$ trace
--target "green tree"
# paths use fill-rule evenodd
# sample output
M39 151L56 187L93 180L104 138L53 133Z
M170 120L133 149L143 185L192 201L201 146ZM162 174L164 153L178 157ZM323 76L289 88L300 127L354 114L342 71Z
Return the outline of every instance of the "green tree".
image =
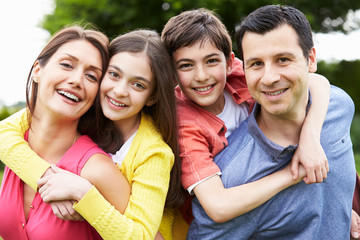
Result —
M360 97L359 99L360 93L360 60L354 61L346 61L344 60L338 63L327 63L322 61L318 63L318 68L317 73L321 74L325 76L329 79L330 83L337 86L341 88L348 93L353 100L355 104L357 113L360 113Z
M203 7L213 10L220 15L227 28L232 32L236 24L245 16L255 9L263 5L270 4L285 4L294 6L303 11L310 21L315 32L327 32L333 30L340 30L344 31L343 25L349 10L353 10L360 9L360 1L346 0L324 0L320 1L306 0L259 0L255 1L251 0L242 1L234 0L172 0L165 1L161 0L152 0L152 1L140 0L55 0L55 9L53 13L46 16L42 24L42 26L52 34L65 25L77 22L90 22L96 25L112 38L121 33L138 28L150 28L161 32L163 26L169 18L185 10Z

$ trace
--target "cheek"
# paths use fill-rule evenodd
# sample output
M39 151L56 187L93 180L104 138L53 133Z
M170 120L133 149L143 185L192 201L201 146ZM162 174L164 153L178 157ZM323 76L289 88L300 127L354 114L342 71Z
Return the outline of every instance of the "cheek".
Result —
M97 87L93 87L91 92L91 96L93 102L94 101L97 95L99 89L98 85Z
M218 82L223 82L225 84L227 77L228 73L227 75L226 66L225 68L221 67L222 68L215 69L217 70L213 72L213 74L216 78Z
M178 80L180 85L185 86L189 85L191 77L189 73L185 72L178 72Z

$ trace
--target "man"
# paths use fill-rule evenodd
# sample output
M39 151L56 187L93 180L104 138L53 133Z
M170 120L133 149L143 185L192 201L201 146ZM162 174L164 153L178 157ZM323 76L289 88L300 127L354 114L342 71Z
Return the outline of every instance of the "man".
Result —
M222 181L227 188L254 181L281 169L289 163L299 142L300 132L308 109L311 103L308 87L309 72L316 72L316 54L313 45L311 28L305 16L299 11L291 7L275 6L260 7L249 15L236 31L236 39L240 56L244 63L245 76L250 93L257 103L248 119L228 138L229 146L215 157L214 161L218 164L222 172ZM354 111L354 103L345 92L335 86L331 86L329 109L321 133L321 143L329 161L330 171L325 182L308 185L302 182L284 190L259 207L245 214L224 223L216 223L207 216L196 198L193 203L193 211L195 218L190 227L188 235L188 239L335 239L348 239L350 234L351 211L355 182L355 167L350 136L350 127Z

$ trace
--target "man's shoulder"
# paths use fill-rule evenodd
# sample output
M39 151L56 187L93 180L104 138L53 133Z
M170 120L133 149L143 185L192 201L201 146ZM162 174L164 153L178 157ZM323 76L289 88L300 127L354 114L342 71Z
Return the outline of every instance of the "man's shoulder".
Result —
M330 87L330 95L329 110L333 110L333 108L340 108L344 110L345 111L353 111L355 110L355 106L353 101L349 95L342 89L336 86L332 85Z

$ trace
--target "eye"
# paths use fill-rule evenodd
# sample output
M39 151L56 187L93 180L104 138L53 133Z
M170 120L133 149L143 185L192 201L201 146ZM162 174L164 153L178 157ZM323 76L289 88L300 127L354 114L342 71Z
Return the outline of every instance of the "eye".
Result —
M59 63L61 64L60 65L64 67L64 68L71 69L74 67L71 65L72 64L64 61Z
M145 89L145 86L142 84L138 82L136 82L132 85L136 88L141 89Z
M119 78L119 74L115 73L117 72L109 71L108 74L113 78L119 79L117 78Z
M184 70L188 70L192 68L192 64L188 63L182 63L184 64L180 64L178 67L179 69Z
M86 77L92 81L97 82L98 82L98 78L92 74L86 74Z
M262 62L260 61L256 61L252 63L251 63L250 67L258 67L262 66Z
M216 64L221 61L217 60L219 59L213 58L211 60L210 58L207 62L207 64L215 65Z
M285 63L289 61L290 61L290 59L285 57L281 57L283 58L279 58L278 61L280 63Z

